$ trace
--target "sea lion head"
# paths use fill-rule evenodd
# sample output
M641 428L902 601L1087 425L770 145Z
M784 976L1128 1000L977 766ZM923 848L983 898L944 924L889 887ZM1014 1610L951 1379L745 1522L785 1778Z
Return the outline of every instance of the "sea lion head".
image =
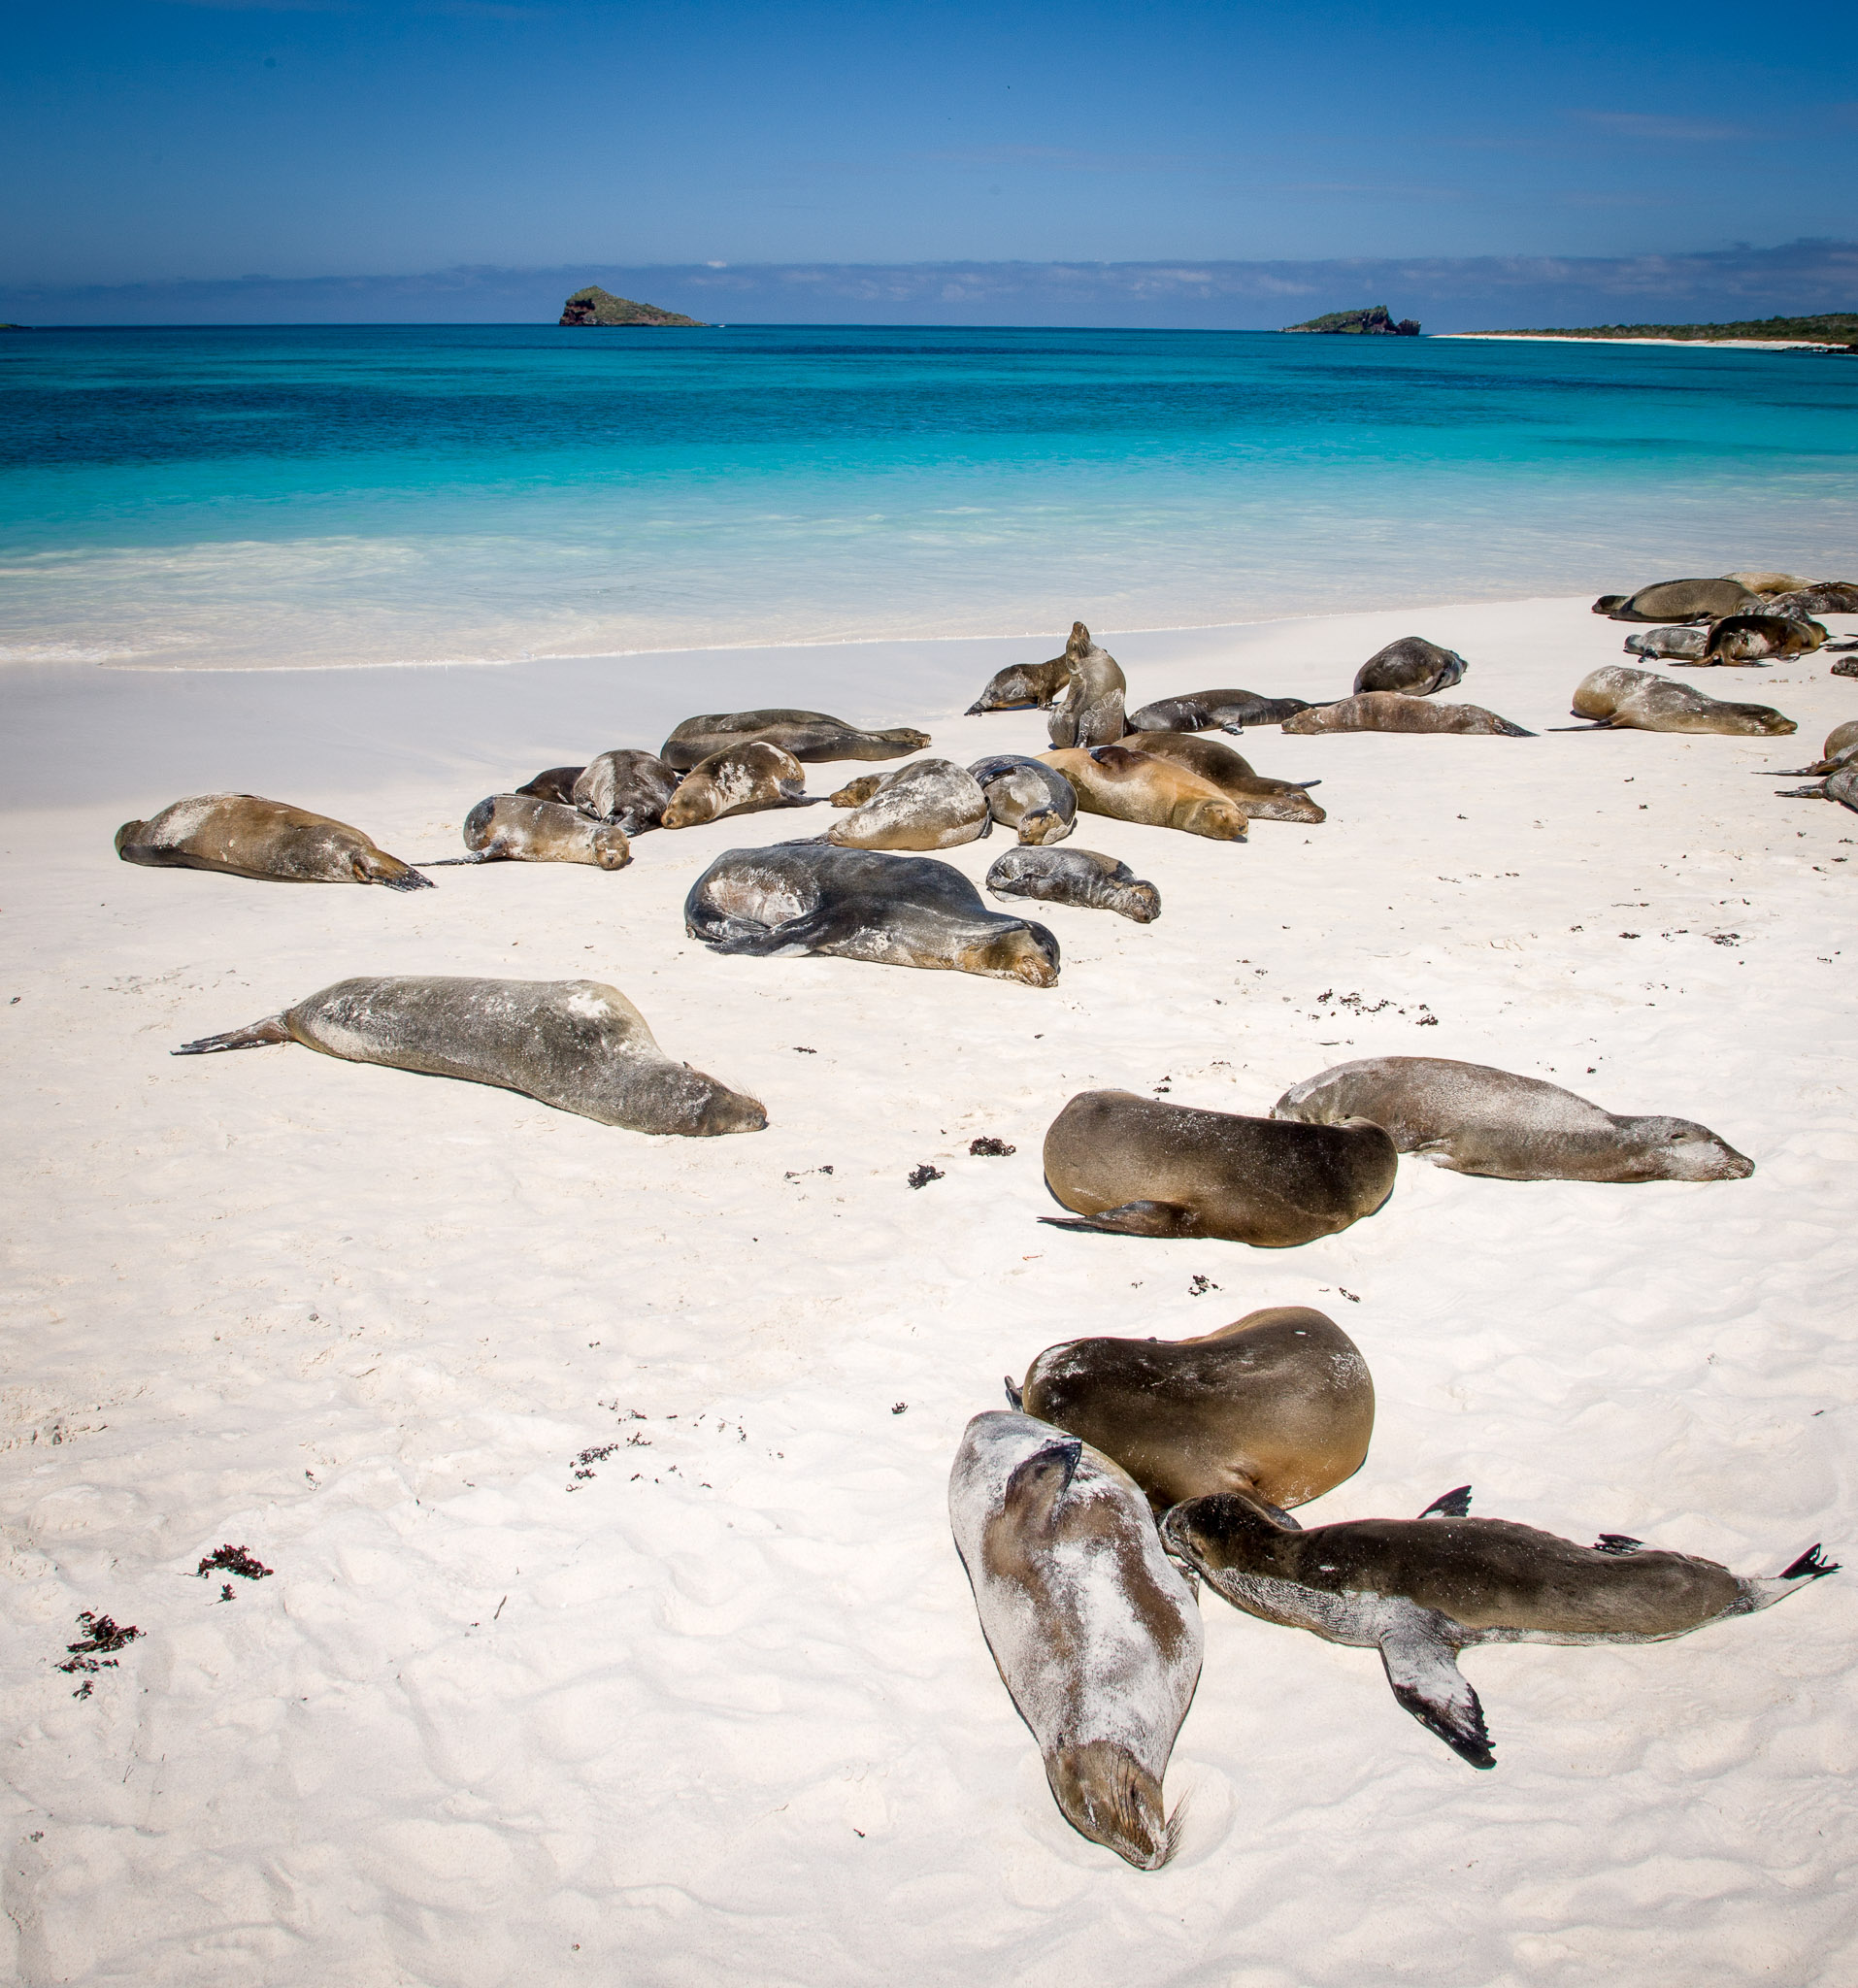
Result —
M1746 1178L1755 1171L1754 1163L1702 1124L1676 1117L1644 1116L1622 1120L1622 1128L1642 1148L1632 1172L1620 1178L1711 1181Z
M1136 922L1147 924L1159 916L1161 908L1159 892L1151 882L1140 880L1128 884L1115 886L1113 892L1113 907L1116 911Z
M680 1131L688 1136L714 1137L764 1130L768 1123L767 1111L759 1101L732 1090L714 1078L685 1064L678 1072L667 1074L671 1112L680 1122L664 1129Z
M996 977L1016 978L1038 988L1055 985L1059 977L1060 948L1056 937L1044 925L1027 919L991 931L961 951L958 963L962 971Z
M917 751L928 747L932 742L930 735L914 728L900 727L876 732L870 735L897 747L902 751Z
M1055 1749L1045 1762L1049 1785L1063 1814L1079 1833L1112 1850L1137 1869L1155 1870L1167 1863L1177 1846L1178 1814L1171 1822L1164 1809L1161 1784L1121 1746L1106 1740Z
M1172 825L1177 828L1211 839L1244 842L1247 840L1248 817L1241 808L1231 801L1208 799L1192 803Z
M829 796L829 805L836 808L854 809L861 806L875 795L887 777L883 775L867 775L855 779Z
M1042 845L1065 839L1070 827L1057 810L1047 807L1030 811L1022 815L1017 826L1018 839L1021 845Z
M1259 1500L1239 1492L1218 1492L1177 1504L1167 1514L1161 1528L1165 1545L1217 1583L1216 1574L1226 1571L1250 1572L1270 1575L1288 1572L1280 1564L1284 1540L1296 1538L1292 1522L1279 1523L1280 1516Z
M618 820L598 823L591 832L590 843L596 864L604 870L614 871L625 866L632 860L627 833Z
M412 866L370 845L349 852L349 863L355 881L366 884L378 883L399 891L434 886L432 881Z
M124 822L116 833L115 847L117 854L121 856L126 845L136 842L146 830L147 823L140 819Z

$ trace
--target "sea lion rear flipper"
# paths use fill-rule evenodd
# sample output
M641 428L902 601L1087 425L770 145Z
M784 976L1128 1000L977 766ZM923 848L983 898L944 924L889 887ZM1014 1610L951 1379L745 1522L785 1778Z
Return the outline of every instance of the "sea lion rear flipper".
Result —
M1023 1409L1023 1397L1020 1389L1010 1376L1004 1376L1004 1383L1006 1395L1011 1408L1017 1413Z
M1230 721L1220 725L1217 729L1224 733L1236 736L1243 736L1245 728L1242 722Z
M1440 1496L1419 1514L1420 1518L1441 1517L1463 1517L1469 1514L1472 1499L1472 1488L1469 1483L1454 1488Z
M1401 1706L1475 1768L1493 1769L1495 1762L1478 1696L1458 1668L1454 1647L1439 1633L1432 1612L1408 1604L1379 1646L1390 1687Z
M1774 790L1774 798L1806 798L1824 799L1828 798L1825 785L1821 783L1798 789Z
M172 1051L173 1055L190 1055L288 1043L291 1039L282 1015L278 1015L238 1030L190 1042Z
M465 855L443 859L431 859L413 866L421 869L481 864L493 859L493 852L487 849L469 852Z
M1104 1210L1094 1216L1070 1219L1040 1217L1043 1224L1073 1230L1159 1238L1178 1238L1196 1234L1192 1211L1179 1205L1142 1199Z
M708 905L686 906L686 929L690 936L723 953L752 956L773 956L794 946L808 946L831 930L831 908L825 908L771 927L751 919L724 914ZM826 836L808 840L823 843Z
M1816 1541L1785 1569L1777 1578L1784 1580L1816 1579L1841 1571L1840 1564L1826 1561L1823 1557L1820 1544Z

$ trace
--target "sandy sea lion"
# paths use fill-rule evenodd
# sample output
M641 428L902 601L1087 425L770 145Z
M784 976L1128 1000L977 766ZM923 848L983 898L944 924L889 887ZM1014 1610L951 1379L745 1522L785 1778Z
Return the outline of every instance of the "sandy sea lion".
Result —
M632 837L662 825L665 810L678 792L681 776L655 754L641 749L623 748L600 753L583 768L574 783L571 798L575 806L593 818L617 822Z
M1385 1129L1398 1150L1460 1173L1515 1180L1550 1179L1624 1183L1657 1180L1703 1181L1747 1178L1754 1164L1700 1123L1667 1116L1615 1115L1558 1086L1493 1068L1436 1057L1387 1056L1344 1062L1289 1088L1271 1110L1273 1118L1332 1125L1364 1118Z
M1858 763L1844 763L1815 785L1790 790L1775 790L1779 798L1813 798L1836 802L1849 809L1858 810Z
M1051 1226L1145 1237L1205 1237L1267 1247L1294 1246L1340 1231L1381 1208L1392 1191L1397 1174L1397 1150L1385 1130L1361 1120L1340 1125L1304 1125L1188 1108L1124 1091L1090 1091L1074 1096L1048 1129L1044 1147L1045 1177L1054 1197L1082 1219L1040 1218Z
M1111 744L1127 730L1125 715L1126 678L1114 658L1093 642L1084 623L1075 622L1066 649L1068 676L1065 696L1048 717L1048 735L1054 748L1088 747Z
M1760 609L1762 597L1733 579L1707 578L1682 580L1651 584L1629 596L1603 596L1595 602L1591 612L1618 620L1668 623L1716 619L1726 615Z
M1389 644L1365 662L1354 679L1353 689L1356 694L1372 691L1396 692L1411 696L1427 696L1461 682L1469 666L1462 656L1417 636L1409 636Z
M1690 686L1653 673L1614 665L1603 667L1582 679L1573 696L1573 715L1598 721L1592 729L1636 729L1653 732L1733 735L1788 735L1798 727L1770 706L1719 701Z
M992 1410L971 1420L954 1461L948 1492L950 1523L990 1651L1008 1691L1042 1750L1051 1793L1071 1826L1143 1870L1158 1869L1174 1853L1178 1826L1166 1816L1161 1786L1172 1746L1192 1700L1202 1664L1203 1631L1194 1596L1162 1548L1147 1501L1123 1470L1088 1445L1030 1416Z
M1375 1394L1367 1364L1349 1337L1318 1309L1286 1305L1258 1310L1212 1333L1181 1341L1089 1337L1049 1347L1033 1360L1020 1390L1008 1386L1012 1406L1092 1444L1129 1473L1159 1512L1184 1500L1231 1490L1244 1491L1274 1508L1294 1508L1323 1494L1357 1472L1367 1455L1375 1415Z
M421 976L353 978L335 983L273 1017L240 1030L188 1043L177 1054L208 1053L295 1041L330 1056L510 1088L562 1110L643 1133L710 1136L764 1129L768 1119L761 1104L663 1054L640 1011L616 988L590 980L539 981Z
M115 845L120 860L149 867L188 867L265 880L378 884L402 891L433 886L415 868L381 850L364 833L348 825L303 809L248 794L214 794L178 801L150 819L125 821L116 834Z
M1529 731L1479 706L1454 703L1436 703L1397 692L1376 691L1355 694L1331 704L1314 707L1284 719L1281 729L1287 736L1365 732L1478 736L1534 737Z
M1056 938L1044 925L988 911L973 883L951 865L931 858L839 848L823 841L727 850L694 884L684 903L689 935L717 951L765 957L815 953L893 965L959 971L1048 988L1059 979L1060 950Z
M615 822L593 821L575 808L529 795L514 794L488 797L475 806L465 817L462 833L469 854L421 866L440 867L503 860L570 862L594 865L610 871L624 867L631 859L627 833Z
M1164 1537L1222 1596L1248 1613L1342 1643L1379 1649L1389 1683L1400 1705L1476 1768L1495 1766L1480 1703L1456 1664L1461 1649L1485 1642L1630 1643L1668 1640L1727 1617L1758 1611L1836 1569L1810 1547L1775 1577L1739 1577L1715 1563L1606 1534L1590 1548L1528 1526L1466 1517L1470 1487L1459 1487L1415 1520L1361 1520L1300 1530L1244 1493L1222 1493L1178 1505L1164 1520Z
M879 788L826 832L826 840L842 846L874 849L927 851L964 845L991 832L992 817L980 786L967 770L944 758L919 759L881 779Z
M1247 815L1216 787L1175 763L1116 745L1087 750L1060 750L1042 756L1043 763L1060 773L1072 784L1079 811L1145 825L1170 828L1216 840L1245 842Z
M1128 866L1115 858L1086 849L1020 846L1005 852L990 868L985 878L985 889L999 897L1018 896L1078 908L1109 910L1140 923L1151 923L1161 912L1160 895L1152 883L1138 879Z
M1306 701L1294 698L1270 698L1241 688L1219 688L1158 700L1139 709L1127 719L1130 732L1159 731L1188 733L1216 728L1238 733L1248 725L1265 726L1281 723L1288 716L1311 708Z
M1073 833L1078 807L1076 794L1069 781L1053 768L1028 755L1002 754L976 761L968 770L980 785L993 820L1015 830L1021 844L1045 845L1063 840Z
M805 770L791 754L767 741L751 740L729 746L701 761L684 778L662 810L662 827L675 831L740 813L815 805L817 798L805 795Z
M1248 820L1274 820L1312 825L1326 821L1326 812L1309 796L1307 789L1321 781L1289 781L1258 776L1242 754L1223 742L1188 733L1144 732L1125 743L1127 748L1175 763L1220 790L1245 813Z
M712 754L736 745L758 739L780 746L803 762L895 759L929 746L930 735L907 726L883 731L864 731L828 714L802 710L780 708L690 717L672 732L659 755L673 770L687 771Z
M1069 654L1062 654L1041 664L1009 666L997 672L965 714L973 715L1001 711L1052 707L1067 688L1071 676Z
M584 768L581 766L563 766L546 769L514 791L520 795L573 806L575 785Z

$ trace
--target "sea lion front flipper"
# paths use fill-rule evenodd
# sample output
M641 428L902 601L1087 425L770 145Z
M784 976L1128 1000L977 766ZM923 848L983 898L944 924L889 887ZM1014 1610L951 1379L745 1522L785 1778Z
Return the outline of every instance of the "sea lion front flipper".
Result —
M1178 1204L1140 1200L1103 1210L1094 1216L1070 1219L1040 1217L1043 1224L1073 1230L1156 1238L1180 1238L1196 1234L1195 1218L1191 1210Z
M1393 1620L1379 1646L1390 1687L1400 1705L1476 1769L1489 1770L1495 1762L1478 1696L1458 1668L1454 1646L1439 1632L1434 1612L1409 1604L1395 1607Z
M1463 1517L1469 1514L1472 1499L1472 1485L1465 1484L1454 1488L1440 1496L1419 1514L1420 1518L1443 1517Z
M172 1051L173 1055L191 1055L283 1044L292 1040L282 1015L278 1015L238 1030L190 1042Z
M1609 1534L1602 1534L1597 1537L1594 1550L1612 1555L1628 1555L1642 1549L1644 1542L1629 1536Z

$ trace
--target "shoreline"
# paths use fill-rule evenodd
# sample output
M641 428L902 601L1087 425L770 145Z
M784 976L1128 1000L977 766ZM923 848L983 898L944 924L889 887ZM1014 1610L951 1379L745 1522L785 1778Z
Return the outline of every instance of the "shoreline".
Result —
M1563 334L1501 333L1431 334L1438 339L1493 342L1560 343L1599 346L1630 345L1720 349L1841 351L1847 349L1843 344L1802 340L1694 340L1648 337L1613 337Z

